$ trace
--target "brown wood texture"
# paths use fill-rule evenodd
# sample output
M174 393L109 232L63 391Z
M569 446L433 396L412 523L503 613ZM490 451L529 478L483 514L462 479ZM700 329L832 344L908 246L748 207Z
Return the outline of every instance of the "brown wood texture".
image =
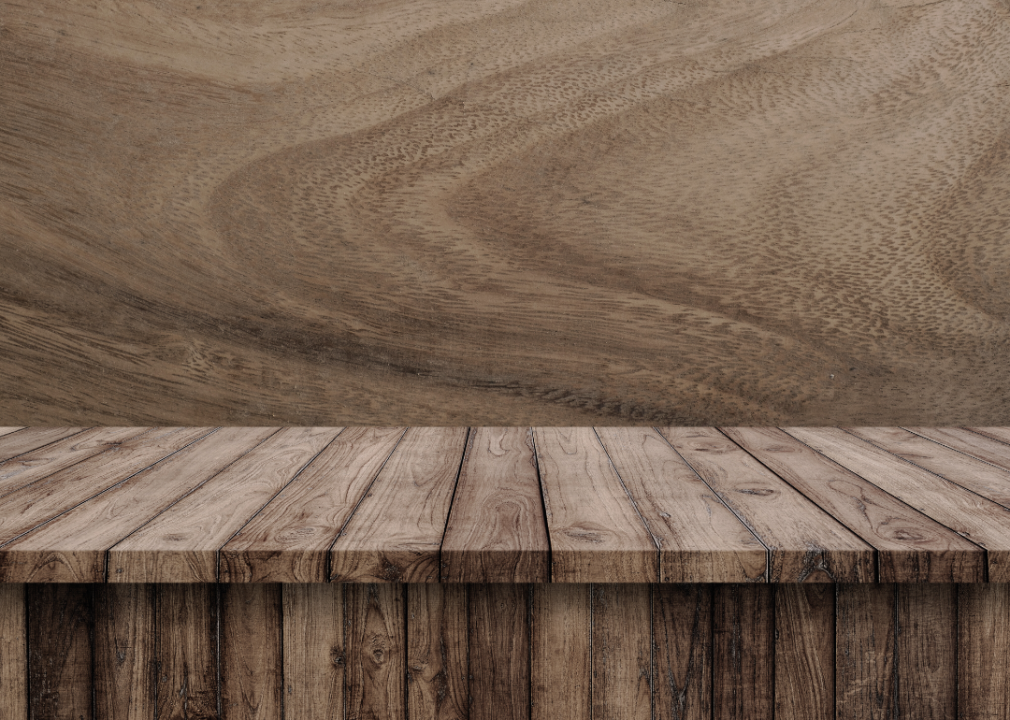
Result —
M548 582L550 578L550 550L531 428L474 428L470 434L441 547L441 578L443 582L493 583L519 583Z
M897 712L897 671L895 663L896 621L894 584L873 585L841 585L837 587L836 606L836 720L892 720Z
M724 428L723 432L779 476L861 537L877 550L879 582L982 582L985 577L985 553L981 548L810 448L777 428Z
M60 584L56 585L28 585L26 602L29 661L29 720L93 720L92 672L93 652L91 632L93 625L92 586L81 584Z
M713 639L712 586L705 584L664 585L653 586L652 628L653 642L654 703L655 717L673 720L707 720L712 717L712 643Z
M775 605L775 671L774 688L776 720L805 720L811 718L830 718L834 716L835 696L835 585L822 585L785 584L774 587Z
M652 609L651 586L644 584L608 584L592 585L592 703L594 720L652 720Z
M220 614L218 586L207 584L161 584L157 586L155 630L157 673L157 720L189 720L194 717L201 720L219 717L219 700L218 663L219 655L218 630Z
M553 720L560 717L569 720L592 720L592 627L591 586L587 584L560 584L537 584L533 586L531 685L531 720Z
M970 430L966 428L950 428L908 427L909 431L944 445L967 455L978 458L984 461L1005 469L1010 469L1010 447L1005 443Z
M157 672L156 649L156 604L157 588L153 585L101 585L94 588L94 659L93 680L96 718L107 718L111 720L148 720L155 717Z
M978 720L1004 717L1010 704L1010 585L1002 583L959 585L958 612L958 716L960 720Z
M469 720L529 720L531 699L530 686L530 615L531 589L529 585L512 583L508 584L474 584L467 587L470 696Z
M0 360L4 423L336 424L589 424L605 417L619 424L999 423L1010 419L1010 394L1005 392L1007 227L1010 12L1004 0L836 2L785 0L470 2L464 0L343 4L304 2L86 4L37 0L5 4L0 64L0 257L5 350Z
M281 586L275 583L226 584L221 586L220 657L220 689L221 705L224 716L230 720L272 720L281 717L283 676L282 641Z
M735 584L713 586L712 699L713 717L722 720L771 720L774 715L774 666L775 656L774 623L774 586L762 584Z
M903 584L896 587L896 664L899 681L897 704L904 715L910 715L913 708L915 717L924 720L940 720L957 717L958 686L957 681L957 610L957 586L952 584Z
M0 717L9 718L13 720L26 720L28 704L28 689L27 684L29 671L28 642L26 635L26 586L22 584L1 584L0 589L0 636L3 640L0 644Z
M7 462L14 458L18 458L31 451L41 449L62 439L77 435L86 429L82 427L47 428L43 427L26 427L17 432L4 435L0 439L0 458ZM133 434L138 434L149 428L140 428Z
M344 587L338 583L328 585L291 583L282 585L283 661L283 703L285 720L343 720L346 660Z
M447 585L426 583L407 585L407 720L467 720L470 716L470 688L467 587L461 584Z
M401 718L405 716L406 636L404 605L405 585L390 583L376 584L349 584L345 586L346 610L346 624L347 690L345 696L345 720L384 720L388 718Z

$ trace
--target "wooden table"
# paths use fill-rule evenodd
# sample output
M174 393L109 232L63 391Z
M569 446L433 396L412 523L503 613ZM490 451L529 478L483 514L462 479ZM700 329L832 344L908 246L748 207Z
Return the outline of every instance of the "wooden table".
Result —
M1006 717L1010 699L1010 428L885 428L521 427L79 428L0 428L0 718L367 718L546 719Z

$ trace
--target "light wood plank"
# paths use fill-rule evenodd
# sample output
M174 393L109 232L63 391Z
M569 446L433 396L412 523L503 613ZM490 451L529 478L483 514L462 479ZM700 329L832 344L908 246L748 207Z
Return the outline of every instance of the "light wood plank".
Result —
M23 426L18 427L16 426L14 427L0 427L0 436L2 436L25 429Z
M7 462L16 457L85 431L86 427L28 427L18 431L0 437L0 460ZM137 433L141 432L146 428L138 428Z
M219 717L218 704L219 697L218 664L219 586L211 584L160 584L155 586L157 590L155 643L157 663L157 720L187 720Z
M988 579L995 582L1010 578L1010 510L939 476L920 468L838 428L783 428L791 435L930 517L987 550Z
M661 582L742 582L763 581L766 577L768 552L758 539L684 461L672 447L652 428L629 428L601 427L596 429L617 471L659 545Z
M531 720L554 720L558 718L569 720L590 720L592 716L591 588L589 584L537 584L533 586L532 641Z
M932 584L901 584L896 587L897 595L896 672L899 679L898 688L899 716L927 720L944 720L957 717L957 585L950 583Z
M408 429L331 549L331 580L345 582L437 582L439 577L439 549L443 536L467 436L467 428L416 427Z
M713 647L712 651L713 717L722 720L772 720L774 711L774 586L765 584L721 584L713 586Z
M530 586L523 584L474 584L468 586L468 644L471 703L469 709L469 720L529 720L531 707L530 686Z
M311 461L339 433L339 428L286 428L277 432L137 531L109 549L109 582L216 582L218 550Z
M281 612L281 585L256 583L221 585L220 667L221 671L221 705L224 717L230 720L275 720L282 716L282 694L283 679Z
M677 720L712 720L712 649L713 645L712 586L707 584L653 585L653 624L655 717Z
M460 584L419 583L407 585L407 720L467 720L470 716L467 586Z
M349 584L345 586L347 617L346 643L347 663L346 720L383 720L387 718L401 718L405 716L405 646L404 585L388 583L372 584Z
M4 638L0 645L0 716L12 720L28 720L28 696L27 681L29 672L27 647L26 594L26 586L22 584L0 584L0 638Z
M93 720L92 651L91 633L93 622L91 586L80 584L34 584L27 587L28 644L29 648L29 707L31 720Z
M671 427L659 429L677 451L719 496L747 525L770 551L768 582L866 582L875 579L874 551L869 545L792 487L767 469L716 429Z
M157 430L121 444L114 450L83 461L8 495L0 501L0 546L7 544L21 535L111 488L135 474L157 463L210 433L210 428L168 428Z
M594 720L652 720L652 622L651 586L644 584L593 584L592 589L592 704Z
M933 428L929 427L912 426L905 428L911 432L939 443L965 454L974 457L1002 468L1010 470L1010 445L964 428L950 427Z
M722 428L723 432L770 469L876 549L880 582L982 582L985 577L985 553L980 547L810 448L777 428Z
M550 578L550 551L531 429L523 427L501 428L482 427L471 430L441 549L441 582L494 583L520 583L547 582Z
M0 549L0 580L7 582L106 582L107 550L223 469L276 431L268 428L222 428L190 445L159 463L134 475L118 485L69 510L54 521L37 528ZM112 576L120 575L123 568L112 566Z
M328 577L328 554L341 529L403 435L405 428L377 428L360 427L344 429L297 478L287 486L222 548L220 554L222 582L326 582Z
M150 720L156 716L156 687L158 670L155 657L156 615L155 607L157 590L155 585L103 585L94 585L94 677L96 718L111 720Z
M340 584L312 584L291 583L281 585L283 601L283 697L285 720L344 720L344 689L346 665L345 638L344 586Z
M816 585L783 584L774 586L775 604L775 719L780 720L809 720L817 718L833 718L835 702L835 585Z
M958 655L957 670L958 692L958 720L992 720L1005 717L1010 706L1010 584L1002 583L964 584L959 586L958 607Z
M966 429L972 432L997 441L1004 444L1010 444L1010 427L1004 426L987 426L983 427L977 426L966 427Z
M120 443L150 431L150 428L92 428L26 453L0 464L0 497L90 457L115 449Z
M657 582L659 577L657 543L635 507L597 436L592 428L569 428L537 427L534 433L551 545L552 580L556 582Z
M896 712L897 679L895 662L895 584L839 584L836 588L836 702L835 706L836 720L893 720Z

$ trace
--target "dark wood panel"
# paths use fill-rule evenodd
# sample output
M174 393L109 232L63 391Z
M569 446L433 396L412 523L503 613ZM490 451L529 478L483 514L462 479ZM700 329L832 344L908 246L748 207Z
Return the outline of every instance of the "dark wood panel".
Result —
M958 608L958 716L960 720L980 720L1004 717L1010 704L1010 584L959 585Z
M406 673L405 640L404 585L389 583L376 584L349 584L345 586L346 610L346 654L347 660L345 706L345 720L384 720L388 718L404 718L406 709L405 682Z
M776 720L807 720L817 718L828 720L835 715L835 585L812 586L796 584L782 584L774 587L775 605L775 672L774 687Z
M147 585L94 585L94 677L96 718L104 720L150 720L155 717L157 669L155 652L156 632L156 585Z
M225 718L232 720L274 720L281 717L283 673L282 649L281 586L277 584L250 583L221 585L220 657L220 685L221 705Z
M894 584L866 585L837 585L836 608L836 720L892 720L898 711L897 702L898 681L895 662L895 588Z
M157 720L208 720L219 717L218 644L219 606L218 586L210 584L157 584L156 626L155 635L157 670Z
M523 584L475 584L468 586L469 658L470 690L471 703L469 716L471 720L530 720L530 586Z
M771 720L774 715L774 615L773 586L760 584L713 585L713 645L712 649L713 717L723 720Z
M346 659L344 589L341 584L293 584L282 584L283 662L283 700L285 720L343 720Z
M467 720L470 716L470 696L467 586L460 584L426 584L407 585L407 720Z
M93 658L92 633L93 625L92 586L80 584L27 585L27 601L29 664L29 707L31 720L90 720L94 719L92 666Z
M592 660L591 647L592 637L590 584L556 584L534 584L532 615L531 720L554 720L559 717L568 720L589 720L592 716Z
M0 717L22 720L28 720L28 658L26 614L26 586L22 584L0 584L0 637L4 640L0 644Z
M898 678L898 705L901 717L912 717L924 720L943 720L957 717L957 585L949 584L902 584L897 586L896 612L897 624L895 667Z
M591 589L592 607L592 714L593 720L652 720L652 615L651 586L644 584L594 584Z
M709 720L712 716L712 586L705 584L664 585L653 585L652 615L654 698L655 717L676 720Z

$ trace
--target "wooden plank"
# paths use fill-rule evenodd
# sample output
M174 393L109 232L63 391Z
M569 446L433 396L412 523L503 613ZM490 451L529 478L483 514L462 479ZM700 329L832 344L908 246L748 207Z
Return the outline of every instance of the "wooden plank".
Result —
M0 437L0 460L8 463L11 459L85 431L86 427L28 427L20 431ZM138 428L137 433L143 432L144 428Z
M407 720L467 720L470 716L469 686L468 613L467 588L461 584L418 584L406 585L407 601Z
M25 429L22 425L21 427L16 426L14 427L0 427L0 436L2 436Z
M950 427L935 428L915 426L904 428L911 432L939 443L965 454L979 459L1005 469L1010 469L1010 446L998 440L980 434L964 428Z
M482 427L471 429L441 549L441 582L496 583L522 583L547 582L550 578L550 551L531 429L523 427L500 428Z
M653 585L653 620L655 717L676 720L710 720L712 716L712 653L713 641L712 608L712 586L705 584L663 585Z
M83 461L8 495L0 501L0 546L8 543L23 534L105 491L140 471L151 466L208 434L209 428L173 428L159 430L124 443L114 450Z
M414 427L407 430L333 546L330 555L332 581L347 582L437 582L439 577L439 549L443 536L467 435L467 428Z
M781 584L774 587L775 603L775 672L774 684L776 720L808 720L812 718L833 718L835 702L835 585L815 585Z
M26 612L26 586L22 584L0 584L0 638L4 638L0 645L0 717L16 720L28 720L28 705L27 682L29 670L26 637L27 633Z
M80 584L35 584L27 586L27 601L29 664L29 711L31 720L89 720L93 719L92 654L91 634L93 625L91 586Z
M531 674L531 720L554 720L561 717L567 720L592 720L592 637L591 586L587 584L535 584L533 588Z
M470 687L469 720L529 720L530 713L530 586L523 584L476 584L468 586L468 644Z
M110 582L216 582L218 550L311 461L339 432L339 428L284 428L274 434L204 484L109 550Z
M281 717L283 683L281 593L280 584L227 584L221 586L220 660L221 676L221 705L224 716L230 720L275 720Z
M592 706L594 719L615 720L652 720L652 619L651 586L644 584L593 584L592 589Z
M895 584L839 584L837 588L836 607L836 693L835 714L836 720L892 720L896 712L897 679L895 663Z
M825 457L777 428L722 428L723 432L761 462L876 549L880 582L982 582L985 577L985 552L979 547L862 478Z
M839 428L784 428L787 432L838 463L987 550L988 580L1001 583L1010 577L1010 510L939 476L917 467Z
M774 613L773 586L762 584L728 584L713 586L713 640L712 659L713 717L723 720L772 720L774 709Z
M346 429L291 483L287 486L220 550L220 572L222 582L326 582L328 575L328 554L341 529L404 433L405 428L380 428L357 427Z
M989 720L1006 717L1007 709L1010 705L1010 584L1002 583L958 585L958 643L957 680L958 720Z
M149 428L92 428L18 456L0 464L0 497L88 458L113 449L120 443L148 432Z
M155 717L157 670L155 652L156 585L107 585L94 585L94 665L95 711L96 718L112 720L150 720Z
M896 671L898 679L898 717L912 717L923 720L944 720L957 717L957 585L950 583L937 584L902 584L896 586L897 595Z
M551 545L552 580L556 582L657 582L659 577L658 564L658 545L635 507L593 428L573 428L537 427L534 433Z
M660 566L661 582L743 582L764 581L767 571L767 550L756 537L683 460L673 448L652 428L633 428L601 427L596 430L614 465L660 548Z
M866 582L875 579L874 552L870 546L799 492L772 473L716 429L671 427L659 429L676 450L770 550L768 582Z
M118 485L69 510L54 521L37 528L0 549L0 582L106 582L107 550L191 491L218 473L275 431L271 429L247 428L222 428L190 445L159 463L134 475ZM113 566L111 572L115 577L122 568Z
M283 604L283 699L285 720L344 720L344 688L346 663L344 629L344 586L340 584L312 584L291 583L281 585Z
M1006 444L1010 444L1010 427L1002 426L987 426L985 427L975 426L965 428L968 430L983 436L1000 442Z
M346 720L381 720L387 718L400 718L405 716L405 646L404 585L388 583L373 584L347 584L345 590L347 619L346 642L347 661Z
M157 598L155 628L155 641L157 665L157 720L187 720L219 717L218 648L219 586L211 584L161 584L156 586Z

